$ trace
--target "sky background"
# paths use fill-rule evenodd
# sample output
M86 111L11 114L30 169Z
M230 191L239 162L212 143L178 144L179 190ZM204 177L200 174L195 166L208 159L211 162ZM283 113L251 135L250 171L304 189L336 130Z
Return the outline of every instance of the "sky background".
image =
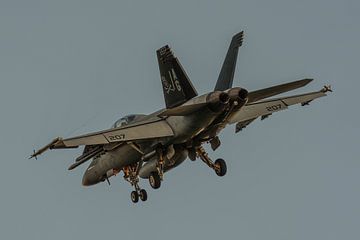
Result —
M176 1L100 1L86 0L38 1L0 0L0 105L1 113L0 136L1 161L0 176L0 239L267 239L280 240L327 239L360 239L360 213L359 108L358 104L360 55L360 3L356 0L345 0L201 1L186 0ZM335 92L304 107L296 106L286 111L275 114L264 121L256 121L239 134L234 134L235 126L231 126L221 133L222 147L215 152L208 150L213 159L221 157L227 160L228 174L221 179L200 161L186 161L174 171L168 172L160 190L153 190L144 179L140 185L148 191L149 199L146 203L132 204L129 195L132 188L119 176L111 179L111 188L105 183L86 188L80 185L85 165L69 172L67 168L80 153L82 149L49 151L36 161L27 159L33 148L39 148L58 136L67 137L107 128L117 119L129 113L150 113L164 106L155 50L166 44L171 46L199 92L204 93L213 89L232 34L245 30L244 44L240 50L234 84L252 90L304 78L315 78L314 82L297 92L319 90L325 84L331 84Z

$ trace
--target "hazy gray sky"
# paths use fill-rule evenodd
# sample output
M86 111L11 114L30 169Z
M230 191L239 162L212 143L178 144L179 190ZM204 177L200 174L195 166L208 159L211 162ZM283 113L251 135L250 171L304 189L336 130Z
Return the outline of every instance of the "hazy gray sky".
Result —
M0 0L0 104L1 114L0 137L1 154L0 183L0 239L252 239L297 240L312 239L360 239L359 109L360 3L354 0L253 1L87 1L83 0L39 1ZM306 107L296 107L274 115L265 121L256 121L239 134L234 135L234 127L229 127L221 135L223 145L217 152L209 152L213 158L222 157L227 160L228 172L227 177L219 178L201 162L187 161L176 170L166 174L162 188L156 191L151 189L146 180L140 185L148 189L149 199L146 203L132 204L128 195L132 189L120 176L111 179L112 187L102 184L87 188L81 187L81 179L85 166L71 172L66 169L82 151L76 150L46 152L38 161L27 159L33 148L38 148L57 136L66 137L109 127L117 118L130 113L149 113L164 106L155 50L167 43L171 46L183 65L198 91L202 93L213 89L231 37L241 30L245 30L244 44L240 51L235 84L253 90L307 77L315 78L315 82L300 91L318 90L325 84L332 84L335 92Z

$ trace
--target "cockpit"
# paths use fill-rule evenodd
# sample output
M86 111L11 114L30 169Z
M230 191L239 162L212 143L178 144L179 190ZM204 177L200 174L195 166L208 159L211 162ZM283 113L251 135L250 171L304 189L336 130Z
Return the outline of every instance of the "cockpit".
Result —
M116 128L120 127L125 126L133 122L137 121L141 119L147 115L141 114L132 114L123 117L116 121L112 126L112 128Z

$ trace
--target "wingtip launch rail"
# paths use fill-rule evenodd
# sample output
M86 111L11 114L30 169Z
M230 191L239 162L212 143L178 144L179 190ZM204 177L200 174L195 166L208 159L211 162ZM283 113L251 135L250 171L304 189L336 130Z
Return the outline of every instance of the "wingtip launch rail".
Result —
M34 149L34 153L29 157L29 159L33 158L37 159L37 156L41 155L44 152L50 149L53 149L55 145L61 144L62 140L62 138L58 137L54 139L48 144L36 151Z

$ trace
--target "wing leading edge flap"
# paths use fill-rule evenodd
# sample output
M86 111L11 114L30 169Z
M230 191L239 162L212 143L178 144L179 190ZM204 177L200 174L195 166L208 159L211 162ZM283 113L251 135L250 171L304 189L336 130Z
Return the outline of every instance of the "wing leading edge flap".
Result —
M228 122L230 124L241 122L243 122L254 119L261 116L272 114L272 113L287 109L291 105L299 104L306 105L311 101L317 98L321 97L326 96L326 91L330 91L325 88L320 91L314 92L298 95L270 100L248 104L244 106L237 112L232 115Z

